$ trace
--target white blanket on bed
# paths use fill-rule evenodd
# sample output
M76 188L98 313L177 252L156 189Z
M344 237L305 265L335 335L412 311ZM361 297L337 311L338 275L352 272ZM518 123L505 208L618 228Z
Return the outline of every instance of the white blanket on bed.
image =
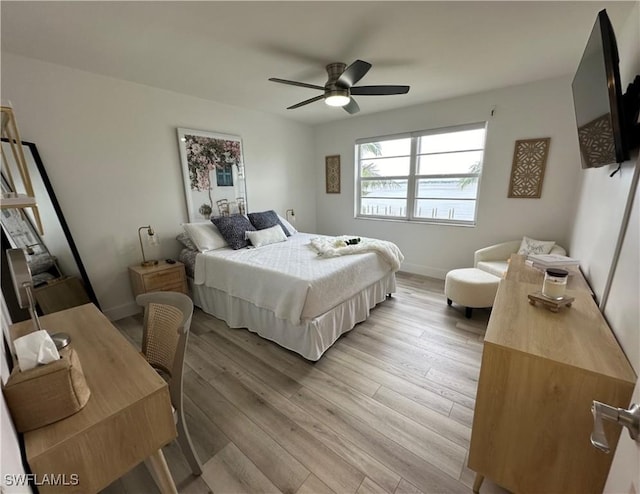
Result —
M234 250L225 248L197 255L194 273L194 283L218 289L238 298L248 301L259 307L273 311L278 318L289 320L294 324L299 324L302 319L311 319L326 312L387 275L391 270L389 264L376 254L366 251L359 255L347 256L324 259L310 246L310 240L317 235L298 233L288 237L287 241L251 249Z
M326 258L340 256L356 254L366 252L375 252L384 258L395 272L399 269L404 257L399 248L392 242L376 239L351 236L341 236L337 237L316 237L311 240L311 245L317 252L321 256ZM347 245L346 241L354 238L360 238L360 242L352 245Z

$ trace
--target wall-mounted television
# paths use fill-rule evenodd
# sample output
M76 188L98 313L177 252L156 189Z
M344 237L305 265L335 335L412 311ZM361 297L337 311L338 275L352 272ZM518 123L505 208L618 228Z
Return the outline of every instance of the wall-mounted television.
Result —
M629 146L627 142L627 132L624 115L624 106L620 80L618 51L614 31L605 9L601 10L598 15L572 83L572 87L581 158L583 168L599 167L629 160Z

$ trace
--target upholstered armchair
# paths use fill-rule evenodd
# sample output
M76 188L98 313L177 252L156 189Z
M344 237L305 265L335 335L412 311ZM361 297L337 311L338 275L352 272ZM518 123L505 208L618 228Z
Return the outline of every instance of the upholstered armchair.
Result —
M502 277L506 271L508 266L508 260L512 254L517 253L523 240L515 240L486 247L476 251L474 254L474 267L499 277ZM566 255L566 250L562 247L558 245L554 245L549 253L557 255Z

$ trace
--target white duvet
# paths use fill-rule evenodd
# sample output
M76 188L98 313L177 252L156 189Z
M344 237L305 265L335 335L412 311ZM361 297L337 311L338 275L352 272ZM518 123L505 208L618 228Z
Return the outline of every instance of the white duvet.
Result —
M194 283L222 290L233 296L250 302L259 307L270 310L279 318L288 320L293 324L321 315L380 279L390 272L395 270L383 256L371 251L363 252L358 254L333 257L319 256L310 241L318 236L298 232L282 242L251 249L234 250L225 248L196 255Z

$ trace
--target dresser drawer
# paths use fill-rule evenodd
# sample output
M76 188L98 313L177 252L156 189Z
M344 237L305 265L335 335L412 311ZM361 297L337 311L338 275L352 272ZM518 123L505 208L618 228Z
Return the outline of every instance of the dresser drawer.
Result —
M167 287L176 285L181 287L183 282L183 271L180 269L171 269L153 273L146 274L144 277L144 283L146 291L161 290L170 290L173 288L167 288Z

